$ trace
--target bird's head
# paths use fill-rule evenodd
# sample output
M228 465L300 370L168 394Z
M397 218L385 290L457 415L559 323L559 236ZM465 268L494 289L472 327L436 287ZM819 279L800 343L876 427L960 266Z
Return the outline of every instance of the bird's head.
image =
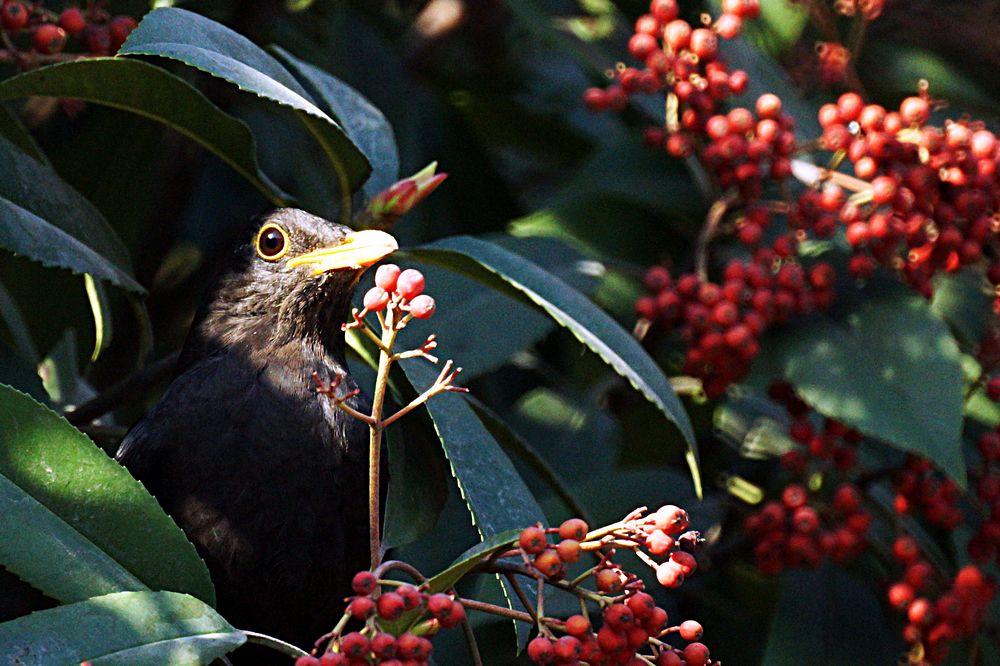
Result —
M348 315L355 286L364 270L398 249L396 240L385 232L374 230L355 231L297 209L283 208L274 211L258 221L202 309L195 331L205 347L229 346L244 341L259 347L282 344L296 338L327 339L340 336L340 326Z

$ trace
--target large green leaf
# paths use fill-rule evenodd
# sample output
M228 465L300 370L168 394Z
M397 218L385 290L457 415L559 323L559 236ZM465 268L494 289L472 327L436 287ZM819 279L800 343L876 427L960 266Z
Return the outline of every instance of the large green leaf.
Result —
M258 169L254 137L245 124L223 112L194 87L164 69L139 60L119 58L88 58L32 70L4 81L0 86L0 99L10 99L32 95L79 99L128 111L164 124L202 145L228 164L257 188L276 205L285 205L287 197Z
M95 579L102 577L115 584L124 579L110 575L109 569L88 550L76 554L74 549L86 541L151 590L184 591L213 604L214 592L207 570L191 544L139 482L58 415L21 392L0 383L0 473L8 484L3 513L13 512L15 502L31 499L38 504L17 509L43 518L50 533L27 537L22 533L26 528L42 530L39 523L20 523L16 530L3 532L5 545L3 564L53 597L86 584L65 579L83 571L70 568L68 561L72 557L89 558ZM44 547L47 542L64 544L57 550ZM70 531L80 534L79 540Z
M391 126L383 113L362 95L339 79L322 70L299 59L279 47L273 47L274 52L287 64L322 107L338 121L350 138L361 150L372 165L372 174L363 187L370 198L392 185L399 177L399 157L395 137Z
M173 59L232 83L243 90L292 109L298 118L319 143L345 188L353 193L371 173L371 166L365 156L336 122L316 106L306 91L278 61L245 37L214 21L189 11L177 8L161 8L147 14L119 51L119 55L149 55Z
M639 391L673 423L688 443L690 468L696 484L701 485L697 465L697 446L689 419L680 402L663 373L637 341L609 316L580 293L537 265L494 244L466 236L457 236L432 243L409 251L418 260L445 266L542 310L598 355L613 369ZM500 318L501 312L483 314Z
M92 664L167 664L174 666L208 664L243 644L246 635L232 627L208 605L188 595L171 592L147 592L114 593L35 613L0 625L0 662L28 666L51 666L57 664L79 664L86 661Z
M504 452L480 421L466 401L455 393L443 393L427 401L427 408L477 530L484 540L505 530L525 527L545 518L542 510ZM419 391L432 384L439 370L427 362L402 363L405 374L412 385Z
M8 535L0 540L0 561L9 570L48 595L62 602L82 601L92 596L121 591L142 591L148 588L61 518L5 477L0 474L0 534Z
M763 352L754 368L751 382L765 384L777 375L784 375L808 403L824 415L842 421L903 450L926 456L964 487L966 473L961 448L963 382L959 350L946 325L931 310L926 301L897 282L876 280L854 294L845 294L840 304L829 313L801 325L776 332L761 344Z
M77 273L87 273L129 290L142 293L144 289L133 279L131 265L126 249L101 213L82 196L63 181L49 168L23 152L7 139L0 137L0 246L46 265L65 268Z
M814 666L863 666L894 663L903 646L886 620L874 586L864 584L845 571L828 564L817 571L789 571L783 575L780 596L767 638L763 666L798 666L805 663Z

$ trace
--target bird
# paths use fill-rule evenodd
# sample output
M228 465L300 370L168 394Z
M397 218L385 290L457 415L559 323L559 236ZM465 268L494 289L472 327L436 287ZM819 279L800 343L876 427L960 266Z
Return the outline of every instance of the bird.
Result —
M233 626L270 635L307 649L338 619L354 573L369 568L368 513L368 427L316 392L315 380L330 385L339 377L339 390L352 394L358 385L349 374L342 325L350 315L352 295L363 271L399 248L392 235L378 230L356 231L294 208L280 208L256 220L196 312L171 383L151 410L126 433L115 458L143 483L194 544L207 565L216 590L218 610ZM360 393L346 402L361 412L371 408Z

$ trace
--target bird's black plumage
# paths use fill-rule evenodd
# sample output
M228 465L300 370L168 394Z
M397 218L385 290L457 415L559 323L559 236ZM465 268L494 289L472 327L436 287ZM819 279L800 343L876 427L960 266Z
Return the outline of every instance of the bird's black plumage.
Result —
M322 248L339 247L351 233L347 228L294 209L278 209L258 224L254 234L241 246L200 309L181 355L175 378L154 408L127 434L116 458L144 483L197 546L208 565L216 587L219 611L237 627L270 634L304 647L333 626L354 572L368 567L367 510L368 429L316 393L311 374L316 371L325 382L347 372L342 324L349 313L351 296L363 267L392 250L379 247L361 264L332 269L319 264L288 261ZM276 239L260 237L272 225L285 236L279 258L268 257ZM341 384L341 391L357 388L348 374ZM366 411L359 395L349 404Z

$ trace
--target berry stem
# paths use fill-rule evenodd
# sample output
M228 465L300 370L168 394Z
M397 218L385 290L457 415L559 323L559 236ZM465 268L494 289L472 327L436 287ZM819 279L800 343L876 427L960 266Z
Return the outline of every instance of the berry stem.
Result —
M728 209L738 201L738 193L731 192L725 196L715 201L712 205L706 217L706 221L697 240L695 259L695 267L696 273L702 281L707 281L708 249L711 242Z
M503 617L512 619L528 623L534 623L532 616L528 613L507 608L472 599L462 598L455 599L464 606L472 610L489 613Z
M386 424L382 422L382 415L390 369L393 359L391 351L398 331L393 324L393 314L391 310L387 319L387 326L382 330L380 356L372 405L371 422L369 423L370 437L369 464L369 532L371 564L373 568L378 567L381 561L382 551L380 533L380 461L382 434Z

